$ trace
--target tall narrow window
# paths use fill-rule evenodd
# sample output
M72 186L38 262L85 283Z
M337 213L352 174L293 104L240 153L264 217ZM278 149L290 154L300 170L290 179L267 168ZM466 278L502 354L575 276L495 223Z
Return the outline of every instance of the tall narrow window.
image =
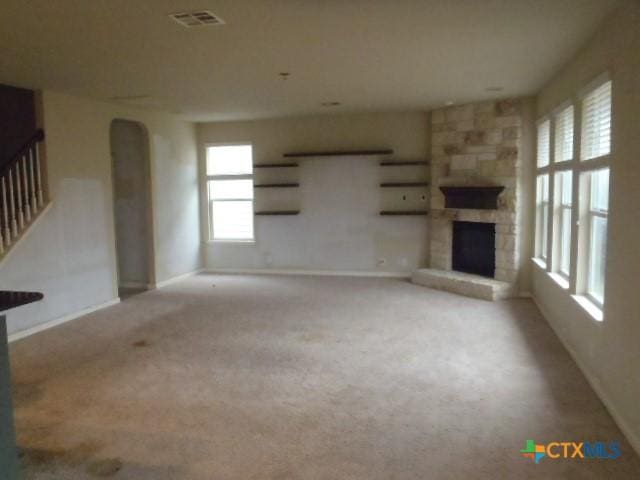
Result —
M544 167L549 164L550 152L550 120L546 120L538 124L537 131L537 167Z
M568 281L570 273L571 239L572 191L572 171L568 170L559 172L555 174L556 196L556 214L557 216L555 224L557 229L557 272Z
M251 145L225 145L207 147L206 158L207 188L208 192L209 222L209 240L238 241L250 241L254 239L253 211L253 172L252 149Z
M588 93L583 99L582 104L582 117L581 132L582 136L581 145L581 160L588 160L601 157L610 153L611 141L611 105L612 85L610 80Z
M548 224L549 201L548 174L544 174L537 177L536 206L536 256L546 263L548 250L547 246Z
M604 300L604 291L606 256L608 207L609 199L609 168L592 171L589 175L589 205L588 214L589 236L587 279L587 296L599 306L602 307Z
M574 124L574 107L572 105L560 111L555 117L554 142L554 163L568 161L573 159L573 146Z

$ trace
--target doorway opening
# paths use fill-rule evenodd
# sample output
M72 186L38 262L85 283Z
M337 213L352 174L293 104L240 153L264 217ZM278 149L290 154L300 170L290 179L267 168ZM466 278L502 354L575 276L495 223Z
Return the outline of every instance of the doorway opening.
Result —
M110 129L110 142L111 146L115 235L119 297L124 299L152 288L155 283L150 170L149 153L149 141L146 128L138 122L118 119L112 121Z

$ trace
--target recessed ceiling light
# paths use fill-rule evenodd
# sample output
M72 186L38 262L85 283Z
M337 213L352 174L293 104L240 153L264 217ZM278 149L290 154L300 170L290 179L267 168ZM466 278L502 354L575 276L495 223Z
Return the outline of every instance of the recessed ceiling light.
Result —
M331 101L327 102L323 102L322 101L321 106L326 107L333 107L340 106L341 104L341 102L335 101Z
M450 100L449 100L445 102L445 106L450 106L454 104L454 101Z
M485 88L485 91L490 92L500 92L504 90L504 88L500 86L491 86Z

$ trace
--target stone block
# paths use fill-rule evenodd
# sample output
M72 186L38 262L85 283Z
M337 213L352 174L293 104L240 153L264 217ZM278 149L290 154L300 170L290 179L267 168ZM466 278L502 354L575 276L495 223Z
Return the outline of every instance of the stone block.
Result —
M504 116L500 117L500 116L496 117L495 124L495 128L503 128L520 126L522 124L522 120L520 116L514 116Z
M495 153L480 153L477 157L479 161L492 161L497 159L497 154Z
M480 129L490 129L495 127L495 120L496 118L493 112L487 112L485 113L476 113L475 115L474 122L475 128Z
M464 132L465 131L469 131L474 129L474 122L472 119L464 120L455 123L455 130L458 131Z
M518 148L516 147L508 147L502 146L498 151L498 160L516 160L518 156Z
M444 145L443 149L445 154L448 155L453 155L460 154L461 150L459 146L455 144L446 144L448 145Z
M511 140L516 140L520 138L521 130L521 128L517 127L507 127L509 128L504 128L502 131L502 135L504 139L508 141Z
M485 143L492 145L498 145L502 143L503 139L503 134L502 130L498 129L492 129L486 131L485 138Z
M477 159L476 155L453 155L451 159L451 170L457 171L458 170L475 170L477 163Z
M518 115L520 108L520 104L519 100L513 99L502 100L497 102L495 106L496 113L500 116L509 116Z
M464 141L464 145L481 145L485 143L485 131L481 130L473 130L475 131L470 131L465 134Z
M471 145L464 148L465 152L469 154L480 154L489 153L496 154L497 150L497 147L493 145Z
M432 145L443 145L447 144L456 143L456 133L447 131L445 132L437 132L432 134Z
M445 110L445 117L446 121L451 122L457 122L465 120L473 120L474 109L472 104L471 104L461 106L451 107Z

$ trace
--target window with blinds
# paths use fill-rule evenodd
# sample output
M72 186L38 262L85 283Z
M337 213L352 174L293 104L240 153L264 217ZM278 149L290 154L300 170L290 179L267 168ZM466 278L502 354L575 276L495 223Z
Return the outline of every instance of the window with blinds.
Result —
M554 162L562 162L571 160L573 156L574 116L574 108L572 104L555 115L554 141Z
M209 218L209 239L219 241L252 241L254 237L253 208L253 170L252 149L251 145L226 145L207 147L206 164Z
M549 209L549 174L545 174L537 176L536 189L536 236L535 243L536 257L546 263L548 251L547 244Z
M611 80L594 89L583 98L582 103L581 138L581 160L588 160L601 157L609 154L611 145L611 105L612 85Z
M550 120L546 120L538 124L537 133L537 167L543 167L549 165L550 151Z

